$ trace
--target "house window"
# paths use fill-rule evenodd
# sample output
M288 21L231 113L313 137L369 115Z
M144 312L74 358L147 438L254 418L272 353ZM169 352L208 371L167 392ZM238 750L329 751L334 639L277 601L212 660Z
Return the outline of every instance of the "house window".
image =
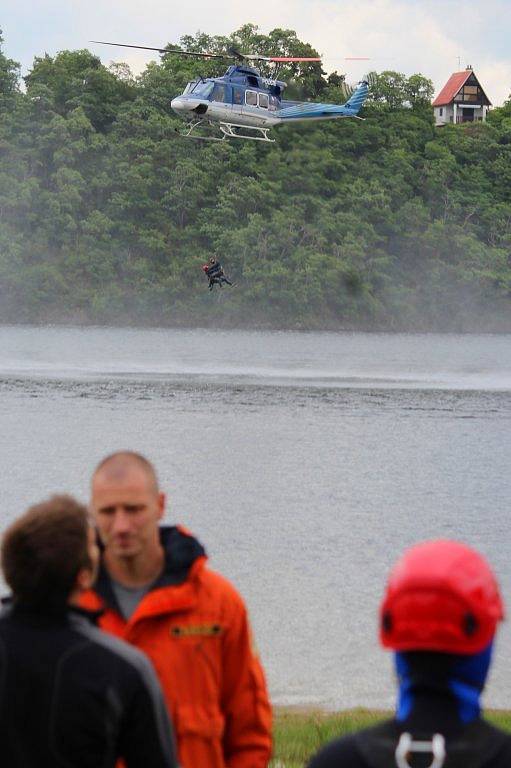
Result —
M439 110L439 116L442 117L443 115L443 107L440 107Z

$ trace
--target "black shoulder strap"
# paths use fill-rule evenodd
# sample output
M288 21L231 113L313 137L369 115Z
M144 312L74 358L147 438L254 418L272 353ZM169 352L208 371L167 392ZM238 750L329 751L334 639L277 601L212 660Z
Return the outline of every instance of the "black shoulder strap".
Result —
M510 738L507 734L494 727L482 720L478 720L466 726L462 734L454 739L446 738L446 758L443 768L483 768L495 758ZM395 721L391 720L373 728L358 733L355 737L356 744L360 754L370 768L396 768L395 752L403 729ZM411 768L420 768L431 765L432 757L418 755L411 760ZM415 732L411 735L415 741L431 741L433 733Z

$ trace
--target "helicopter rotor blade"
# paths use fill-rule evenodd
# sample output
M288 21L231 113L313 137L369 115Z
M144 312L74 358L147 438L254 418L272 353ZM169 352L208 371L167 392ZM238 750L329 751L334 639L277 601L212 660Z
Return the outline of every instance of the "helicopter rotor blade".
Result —
M349 57L332 56L324 54L323 58L325 58L331 61L368 61L373 60L372 57L360 56L347 56Z
M263 61L279 63L304 62L318 62L322 61L322 57L306 57L284 56L280 57L276 56L266 56L258 54L244 54L231 47L227 52L237 58L254 61ZM342 61L369 61L370 57L343 57Z
M130 44L124 44L107 41L91 41L91 43L120 47L124 47L145 50L156 51L162 54L169 53L173 53L184 56L208 59L224 59L235 58L239 60L271 62L276 63L281 63L318 62L323 61L321 57L270 56L256 54L245 54L232 47L228 49L225 53L210 53L181 50L183 49L164 47L166 48L145 46ZM370 57L345 57L341 60L348 61L369 61Z
M223 59L230 58L230 54L216 54L197 52L186 51L179 49L165 48L161 48L127 44L122 44L104 41L89 41L92 43L108 45L120 47L126 47L147 50L156 51L163 54L168 53L174 53L185 56L213 59Z
M249 54L242 56L248 60L273 62L278 63L303 62L317 62L321 61L321 57L272 57L253 54Z
M229 54L239 60L272 62L277 63L300 62L304 62L321 61L321 57L275 57L258 54L246 54L241 52L233 47L228 48L228 54Z
M229 48L225 53L208 53L182 50L175 48L167 48L153 47L130 44L124 44L107 41L91 41L91 43L120 47L124 47L145 50L156 51L162 54L169 53L174 53L179 55L209 59L223 59L234 58L239 60L272 62L277 63L310 62L320 62L322 57L296 57L292 56L282 57L275 56L275 57L256 54L244 54L233 48Z

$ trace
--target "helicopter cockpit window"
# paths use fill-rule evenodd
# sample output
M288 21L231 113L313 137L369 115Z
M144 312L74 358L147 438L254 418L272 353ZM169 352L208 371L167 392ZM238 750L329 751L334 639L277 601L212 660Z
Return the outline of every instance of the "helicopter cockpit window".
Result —
M215 85L211 95L211 101L220 102L225 103L226 99L226 90L225 86L217 83Z
M259 98L259 107L266 109L268 109L269 102L268 95L264 93L260 93L258 94Z
M258 95L256 91L247 90L245 93L245 101L247 105L256 106L257 106L258 101L257 100Z
M213 82L202 81L198 81L195 85L191 90L194 96L205 99L208 98L214 86ZM193 82L191 85L193 86Z

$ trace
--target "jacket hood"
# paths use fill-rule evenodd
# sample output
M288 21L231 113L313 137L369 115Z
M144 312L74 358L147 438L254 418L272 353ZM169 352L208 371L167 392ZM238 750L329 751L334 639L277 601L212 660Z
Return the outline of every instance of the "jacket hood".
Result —
M160 531L160 539L165 552L165 564L164 569L155 586L162 586L182 583L187 578L190 568L198 558L207 556L203 545L189 532L181 526L161 526Z
M150 587L148 592L161 587L179 585L186 581L191 568L198 559L207 557L204 547L194 536L181 526L160 526L160 538L165 554L165 561L163 571ZM119 608L109 575L102 561L94 590L106 604L119 611Z

